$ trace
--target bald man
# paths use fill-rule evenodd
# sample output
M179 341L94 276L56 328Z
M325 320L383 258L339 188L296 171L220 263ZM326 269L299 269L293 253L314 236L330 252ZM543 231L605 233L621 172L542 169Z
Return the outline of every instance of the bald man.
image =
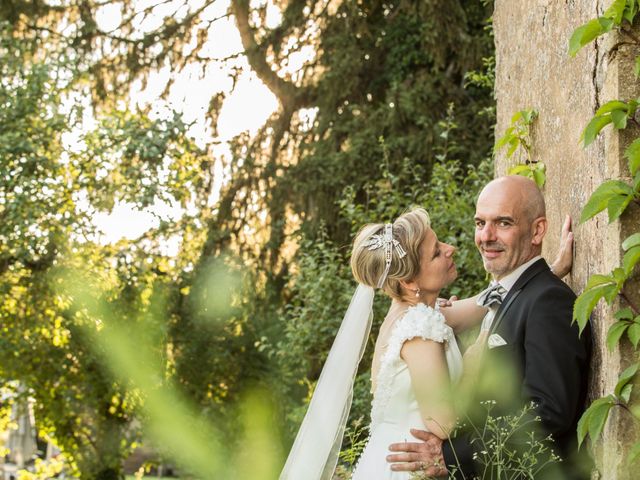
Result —
M572 324L572 309L576 297L569 287L554 275L541 255L543 239L547 230L544 198L534 182L522 176L506 176L492 181L481 192L477 201L475 219L475 242L482 257L485 269L493 278L492 284L501 301L485 319L482 328L488 330L488 366L481 371L479 383L494 386L481 393L479 399L498 399L498 407L491 414L513 412L517 410L500 409L507 403L508 392L515 393L519 405L533 402L544 431L552 436L557 454L561 457L560 470L541 472L535 478L589 478L575 460L577 423L583 411L586 399L590 344L589 328L580 337L577 325ZM426 432L411 431L421 442L406 442L389 446L393 453L388 457L392 470L403 471L424 470L426 475L441 476L454 472L455 478L473 478L485 468L474 456L482 447L478 442L472 443L471 439L478 436L468 425L456 437L445 442Z

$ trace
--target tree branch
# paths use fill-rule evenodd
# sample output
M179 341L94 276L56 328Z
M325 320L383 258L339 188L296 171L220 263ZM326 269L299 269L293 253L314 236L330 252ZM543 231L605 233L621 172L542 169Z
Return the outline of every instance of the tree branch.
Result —
M279 77L266 60L265 53L261 47L256 41L252 28L249 23L249 15L250 13L248 0L232 0L231 8L236 20L236 24L241 37L242 44L249 63L251 67L257 75L264 83L276 96L282 105L291 105L294 101L297 95L298 87L291 83Z

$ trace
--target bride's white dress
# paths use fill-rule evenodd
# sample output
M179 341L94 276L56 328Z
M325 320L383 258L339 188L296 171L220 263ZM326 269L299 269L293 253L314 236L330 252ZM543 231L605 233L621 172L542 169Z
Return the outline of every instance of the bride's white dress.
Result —
M407 441L417 441L410 434L410 428L426 429L420 413L418 404L413 390L407 365L400 356L402 346L406 341L418 337L444 343L445 353L450 377L453 383L458 380L462 373L462 357L452 329L448 326L438 308L432 308L421 303L407 309L406 313L392 327L386 350L382 356L376 380L371 414L370 437L353 473L352 480L408 480L411 473L391 471L390 464L385 461L389 453L388 446L393 443Z

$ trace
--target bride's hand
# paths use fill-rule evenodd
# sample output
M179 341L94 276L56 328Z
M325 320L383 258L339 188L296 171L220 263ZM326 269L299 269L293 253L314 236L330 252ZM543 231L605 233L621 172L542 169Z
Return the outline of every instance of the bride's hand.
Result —
M448 300L444 298L439 298L438 297L437 302L440 307L448 307L452 306L453 302L458 300L458 298L456 295L452 295Z
M567 215L562 227L559 250L555 260L551 266L553 273L560 278L562 278L571 271L573 262L573 242L574 238L572 230L571 216Z
M463 356L463 361L464 365L463 370L465 374L470 373L474 370L479 370L482 360L487 349L488 330L481 330L475 342L470 346L467 349Z

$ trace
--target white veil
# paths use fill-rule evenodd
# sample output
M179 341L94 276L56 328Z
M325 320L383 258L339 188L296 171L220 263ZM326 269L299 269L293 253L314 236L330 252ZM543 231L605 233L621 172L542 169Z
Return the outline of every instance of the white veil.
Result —
M353 296L325 363L308 409L280 476L280 480L330 480L336 466L346 423L351 405L354 379L365 348L371 326L374 291L372 287L360 284Z
M353 296L323 368L306 414L280 476L280 480L330 480L335 469L352 400L354 378L357 372L358 366L364 352L372 321L372 308L375 290L371 287L359 284ZM399 258L406 256L406 252L397 240L393 239L393 225L387 222L382 233L372 235L362 246L369 250L384 249L385 269L378 281L377 288L382 288L389 272L394 248Z

